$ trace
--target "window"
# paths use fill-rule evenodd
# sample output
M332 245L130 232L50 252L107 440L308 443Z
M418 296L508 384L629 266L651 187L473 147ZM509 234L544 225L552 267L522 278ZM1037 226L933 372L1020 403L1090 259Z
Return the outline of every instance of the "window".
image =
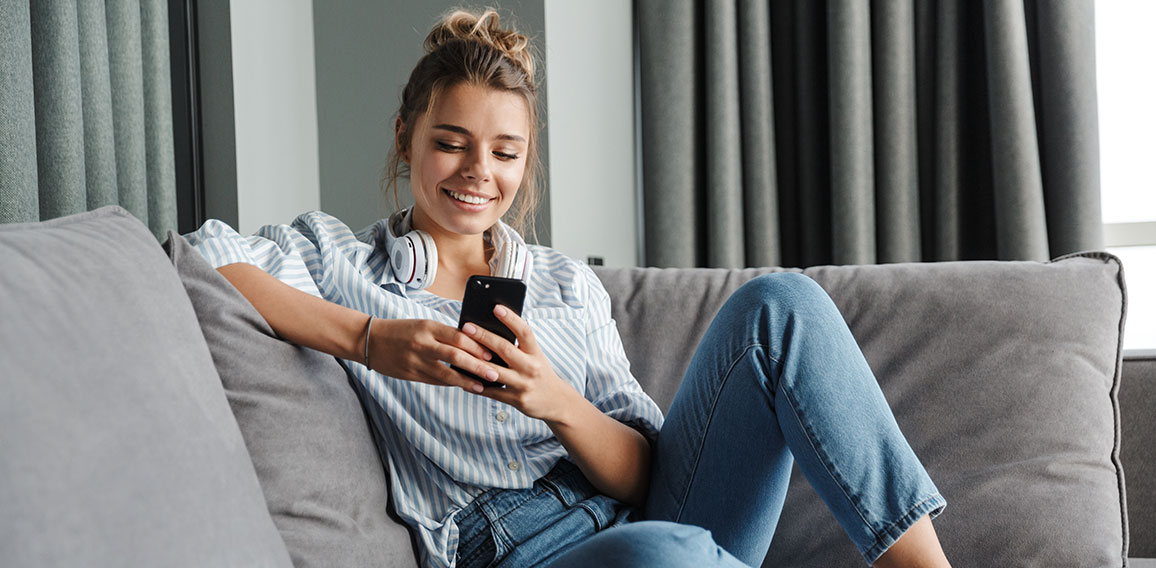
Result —
M1097 0L1095 5L1098 97L1100 132L1102 207L1106 248L1123 261L1129 301L1124 343L1125 350L1156 350L1156 173L1152 166L1156 156L1156 139L1150 135L1156 128L1156 68L1148 61L1156 49L1156 34L1151 34L1150 23L1156 20L1156 3L1149 0Z

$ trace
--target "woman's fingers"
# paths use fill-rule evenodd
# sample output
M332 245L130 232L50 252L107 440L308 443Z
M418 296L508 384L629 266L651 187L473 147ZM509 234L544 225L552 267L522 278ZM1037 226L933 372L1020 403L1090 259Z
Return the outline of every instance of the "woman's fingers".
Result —
M463 326L462 331L470 337L490 350L495 354L504 360L510 365L514 365L517 358L524 355L515 345L504 338L481 327L472 323L468 323Z
M503 323L514 333L517 339L519 347L525 352L530 353L538 353L538 348L532 330L526 321L515 312L501 305L497 305L494 309L494 313L499 319Z
M460 349L479 359L489 360L490 354L488 350L482 345L458 329L445 325L434 323L437 327L434 331L435 338L439 343Z

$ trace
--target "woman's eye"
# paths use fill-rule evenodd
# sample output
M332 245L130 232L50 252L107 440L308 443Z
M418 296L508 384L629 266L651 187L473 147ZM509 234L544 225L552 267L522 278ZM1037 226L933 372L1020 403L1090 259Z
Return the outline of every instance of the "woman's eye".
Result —
M503 152L499 152L495 151L494 154L501 159L508 160L515 160L519 157L515 154L507 153Z
M436 142L438 149L445 151L459 151L464 149L464 147L449 143L440 141Z

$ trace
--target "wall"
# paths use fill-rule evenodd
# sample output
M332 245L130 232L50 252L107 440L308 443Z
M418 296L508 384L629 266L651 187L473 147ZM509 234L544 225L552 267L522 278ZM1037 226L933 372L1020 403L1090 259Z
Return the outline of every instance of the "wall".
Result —
M546 48L547 74L550 85L549 108L551 163L549 182L551 189L552 246L575 258L602 257L606 266L637 266L639 258L639 233L636 218L636 192L632 3L620 0L545 0L546 29L550 41Z
M206 2L198 4L198 13L203 123L203 151L207 217L225 220L245 235L268 223L288 223L299 213L320 208L312 9L311 0L247 0L235 2Z

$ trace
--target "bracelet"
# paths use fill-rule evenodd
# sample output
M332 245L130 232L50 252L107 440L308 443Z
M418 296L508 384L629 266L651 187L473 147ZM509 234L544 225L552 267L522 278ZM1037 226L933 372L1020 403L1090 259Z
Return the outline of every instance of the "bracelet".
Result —
M364 365L368 368L370 368L369 361L369 353L370 333L372 326L372 324L375 318L371 315L368 322L366 329L365 335L364 356Z

